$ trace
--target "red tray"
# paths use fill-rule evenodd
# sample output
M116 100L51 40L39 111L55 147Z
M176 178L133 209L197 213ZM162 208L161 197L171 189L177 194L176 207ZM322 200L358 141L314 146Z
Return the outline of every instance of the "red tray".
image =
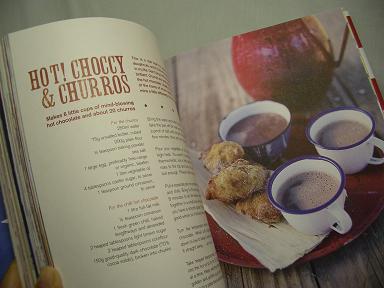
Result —
M343 235L333 232L318 246L313 250L301 258L296 261L296 263L303 263L329 254L346 245L355 239L367 229L378 216L384 207L384 165L376 166L370 165L360 173L347 176L346 187L348 197L345 204L346 210L351 217L353 222L352 229L347 233ZM260 268L265 268L258 260L247 252L227 233L215 222L211 216L207 214L208 221L211 231L218 256L219 259L224 262L245 267ZM292 126L291 134L287 150L284 154L281 163L289 159L302 155L317 155L316 150L307 140L305 136L305 127L307 119L294 118Z

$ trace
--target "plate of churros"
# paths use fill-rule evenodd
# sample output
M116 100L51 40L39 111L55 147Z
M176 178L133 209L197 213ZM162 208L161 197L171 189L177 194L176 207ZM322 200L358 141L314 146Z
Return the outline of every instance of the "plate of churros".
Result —
M270 183L276 171L282 174L286 167L300 157L301 162L304 155L317 155L316 147L309 142L305 132L309 119L295 116L293 119L289 118L287 125L279 135L286 133L290 139L285 141L285 146L280 149L280 154L271 161L255 160L254 151L245 148L234 141L229 141L223 137L221 142L212 144L206 151L192 153L192 159L197 173L198 183L199 177L208 178L200 184L205 203L208 221L219 259L224 262L245 267L261 268L268 267L249 250L246 245L234 237L230 230L218 221L216 215L207 208L210 202L227 207L238 214L273 230L285 225L295 227L292 233L298 233L298 238L309 233L301 231L290 221L297 221L285 216L286 212L273 204ZM358 173L346 174L334 160L319 156L310 156L318 160L327 161L337 168L342 175L337 185L342 186L339 190L346 191L347 196L341 200L332 197L327 203L334 201L342 201L339 205L345 211L351 222L346 230L338 229L337 225L343 225L342 221L335 220L328 229L318 233L314 232L308 234L320 234L308 237L321 237L311 239L313 246L308 246L299 252L297 259L292 263L303 263L329 254L344 246L360 235L378 217L384 206L384 171L382 165L367 165ZM325 204L318 207L302 208L304 212L295 214L303 214L307 219L312 214L318 213L329 208ZM374 148L374 154L379 158L383 157L383 153L380 149ZM289 234L289 230L283 230ZM281 268L289 266L285 264Z

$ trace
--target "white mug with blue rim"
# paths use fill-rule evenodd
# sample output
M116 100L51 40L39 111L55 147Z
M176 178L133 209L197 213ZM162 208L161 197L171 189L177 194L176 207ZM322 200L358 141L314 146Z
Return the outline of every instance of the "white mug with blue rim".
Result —
M384 164L384 158L373 157L374 147L376 146L384 152L384 141L374 136L375 128L375 122L371 114L364 110L354 107L339 107L322 112L311 119L306 129L306 135L309 141L313 144L320 155L328 157L338 163L346 174L353 174L361 171L369 164L376 165ZM367 134L356 142L342 147L329 147L319 142L319 135L323 128L339 121L350 121L357 122L367 128Z
M268 182L267 190L269 199L273 206L280 210L287 222L297 230L306 234L315 235L319 235L327 233L333 230L341 234L347 233L352 228L352 222L351 218L344 208L347 193L345 187L346 177L339 165L332 160L322 156L302 156L286 162L276 169L273 173ZM331 198L315 207L310 209L294 209L285 207L280 201L281 197L280 193L288 193L283 189L285 183L297 175L311 171L324 173L331 176L337 180L337 186Z
M265 164L271 163L277 160L282 154L287 147L291 126L291 113L285 105L274 101L266 100L264 101L257 101L247 104L236 109L229 113L221 122L219 126L219 137L224 141L226 141L230 130L236 123L250 116L266 113L272 113L277 114L284 118L288 124L284 130L275 137L264 143L256 145L242 145L248 156L249 156L256 161Z

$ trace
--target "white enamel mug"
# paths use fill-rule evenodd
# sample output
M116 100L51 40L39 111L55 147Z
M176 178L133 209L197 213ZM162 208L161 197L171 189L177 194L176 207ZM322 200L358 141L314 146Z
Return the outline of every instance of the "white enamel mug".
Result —
M319 235L327 233L333 230L341 234L347 233L352 228L352 221L349 215L344 209L345 200L347 195L345 188L345 175L339 165L332 160L322 156L303 156L291 160L278 167L273 173L268 182L268 197L273 206L280 210L287 222L297 230L306 234L315 235ZM280 189L284 183L296 175L311 171L322 172L334 177L338 182L338 188L331 199L317 207L305 210L295 210L284 207L278 200L278 193L284 193Z
M328 110L321 113L312 118L306 128L306 134L307 138L315 147L319 154L330 158L338 163L346 174L353 174L361 171L369 164L376 165L384 164L384 158L379 158L373 157L373 152L375 146L384 151L384 141L374 136L375 128L375 123L371 114L364 110L354 107L339 107L334 109ZM335 147L325 147L318 142L318 136L323 127L336 122L347 120L354 121L363 125L369 129L369 134L365 137L356 143L343 147L333 148Z
M258 162L267 165L277 160L282 154L287 147L290 133L291 121L291 114L288 108L284 105L280 103L268 100L256 101L242 106L232 111L220 122L219 129L219 137L224 141L228 141L228 134L231 128L238 122L250 116L266 113L274 113L280 115L287 121L288 125L280 134L266 142L256 145L246 146L240 143L243 147L249 157Z

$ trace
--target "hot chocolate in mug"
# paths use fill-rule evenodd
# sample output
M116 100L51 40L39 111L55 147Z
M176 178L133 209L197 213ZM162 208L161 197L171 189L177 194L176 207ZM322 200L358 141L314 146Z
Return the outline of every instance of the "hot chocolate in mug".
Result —
M256 101L242 106L232 111L220 122L219 129L219 137L224 141L234 141L240 144L244 149L249 157L258 162L268 166L279 158L287 147L290 133L291 123L291 114L289 110L284 104L272 101L267 100L263 101ZM261 126L254 123L247 128L242 131L244 132L238 131L238 134L262 135L267 134L265 130L279 130L279 133L270 139L266 139L260 143L245 143L244 142L229 138L234 127L246 118L258 115L266 115L269 114L274 114L280 117L285 123L284 127L272 127L276 122L272 121L266 125ZM252 137L244 137L248 139Z
M379 165L384 163L384 158L379 158L373 157L373 152L375 146L384 151L384 141L374 136L375 128L375 122L371 114L364 110L354 107L339 107L322 112L315 116L309 123L306 128L306 135L309 141L313 144L320 155L328 157L332 159L338 163L346 174L354 174L364 169L368 164Z
M297 230L306 234L315 235L319 235L327 233L333 230L341 234L347 233L352 228L352 221L349 215L344 209L344 205L347 194L345 187L346 177L339 165L332 160L322 156L303 156L291 160L278 167L273 173L268 182L268 196L270 201L282 214L289 224ZM324 198L324 202L318 203L313 207L306 209L293 208L284 204L287 193L295 193L299 191L301 193L306 190L300 189L299 185L307 185L309 191L312 193L314 185L317 185L317 193L325 193L329 195ZM317 175L313 180L309 179L310 183L302 183L304 180L299 180L299 183L293 183L291 187L286 185L302 175L311 175L311 172L326 178L319 180ZM334 183L330 186L332 191L325 191L325 187L330 178ZM298 201L302 201L304 195L299 196L291 195ZM310 195L308 195L307 199L312 200Z

